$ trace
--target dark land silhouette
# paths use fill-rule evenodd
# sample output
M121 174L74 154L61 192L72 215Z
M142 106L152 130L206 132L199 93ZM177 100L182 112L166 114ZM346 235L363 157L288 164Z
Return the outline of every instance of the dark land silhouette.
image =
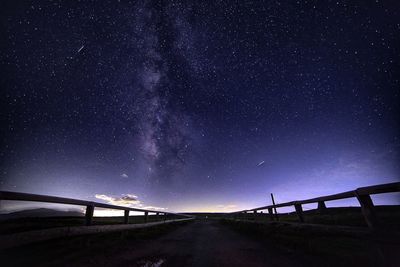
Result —
M388 237L382 237L378 240L365 228L343 227L277 222L269 223L254 221L214 219L207 219L201 218L191 222L181 222L149 228L113 233L79 236L54 240L3 250L0 255L7 266L396 266L397 259L396 252L400 247L394 236Z

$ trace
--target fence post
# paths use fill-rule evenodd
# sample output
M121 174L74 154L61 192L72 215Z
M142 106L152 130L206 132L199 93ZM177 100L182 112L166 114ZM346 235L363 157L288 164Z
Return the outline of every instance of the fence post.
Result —
M148 214L147 210L144 214L144 222L147 223L148 221Z
M167 219L167 213L164 213L164 221L168 220Z
M124 224L129 224L129 210L124 210Z
M295 209L299 220L302 224L304 222L303 211L302 206L301 204L297 204L297 203L293 206L295 206Z
M271 197L273 205L273 206L275 213L276 220L279 221L279 219L276 207L275 204L276 206L274 198L273 193L271 193Z
M156 219L158 222L159 218L159 213L157 211L156 215Z
M86 226L90 226L92 223L94 210L94 206L92 205L87 205L86 209L85 218L85 222Z
M379 222L377 217L375 211L374 205L370 195L360 195L356 189L355 194L360 204L362 213L367 224L370 229L374 229L378 226Z
M270 220L273 221L274 221L274 219L273 210L271 206L269 209L268 207L268 212Z
M325 202L323 201L318 201L318 205L317 210L320 212L324 211L326 208Z
M254 210L253 215L254 213L254 221L256 221L257 217L257 210Z

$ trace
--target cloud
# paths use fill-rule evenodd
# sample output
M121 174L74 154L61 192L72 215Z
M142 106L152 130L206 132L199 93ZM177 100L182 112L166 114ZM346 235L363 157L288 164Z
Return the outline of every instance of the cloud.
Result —
M123 178L128 178L129 176L125 173L123 173L119 176Z
M121 196L123 197L115 197L102 194L97 194L94 196L98 199L104 200L110 204L114 205L127 206L139 205L141 202L139 201L137 196L132 194L126 194Z
M149 206L144 205L138 198L139 197L133 194L125 194L120 197L116 197L103 194L97 194L96 193L95 198L100 199L107 202L109 204L120 206L133 207L150 210L154 210L161 211L169 209L167 208L159 207L155 206L147 205Z

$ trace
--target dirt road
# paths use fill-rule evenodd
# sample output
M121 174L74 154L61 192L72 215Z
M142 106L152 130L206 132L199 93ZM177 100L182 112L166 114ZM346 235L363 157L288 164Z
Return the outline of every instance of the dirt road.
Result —
M253 266L310 266L310 262L306 263L303 259L299 259L294 256L279 250L270 245L258 242L247 236L236 232L227 227L216 222L208 221L197 221L178 228L172 232L158 238L150 240L135 241L131 246L125 247L119 252L112 255L100 255L91 261L89 265L102 266L198 266L204 267L209 266L244 266L248 267ZM90 262L86 262L81 265L85 266Z

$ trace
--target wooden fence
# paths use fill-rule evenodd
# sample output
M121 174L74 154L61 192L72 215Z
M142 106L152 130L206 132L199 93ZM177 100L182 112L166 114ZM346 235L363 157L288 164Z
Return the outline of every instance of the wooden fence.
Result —
M128 207L107 204L95 202L81 200L68 198L54 197L56 196L41 195L24 193L5 191L0 191L0 200L26 201L41 202L50 203L65 204L82 206L86 206L85 219L85 223L87 226L92 225L94 211L95 207L119 210L124 210L124 223L129 224L129 211L144 212L144 219L147 223L149 213L154 213L157 219L163 219L165 222L168 218L168 216L175 216L179 218L192 218L192 216L184 214L162 211L144 209Z
M332 195L324 196L310 199L294 201L265 206L256 208L229 213L228 215L234 217L239 214L252 212L256 214L259 210L267 210L271 220L278 220L279 218L277 213L274 214L273 209L284 207L294 206L299 222L304 222L304 217L302 205L313 203L318 203L318 210L322 210L326 209L325 202L330 201L351 198L355 197L359 201L365 221L369 228L374 229L380 224L370 195L396 192L400 192L400 183L390 183L358 188L356 190L344 192ZM93 214L95 207L122 210L124 210L124 223L129 224L129 211L143 212L145 220L147 223L149 213L155 213L158 219L161 215L165 221L169 215L176 216L180 218L191 218L194 216L178 213L143 209L119 206L75 199L50 196L4 191L0 191L0 200L6 200L29 201L53 203L86 206L85 221L87 225L92 225Z
M377 194L387 193L400 192L400 183L390 183L388 184L383 184L365 187L357 188L356 190L344 192L332 195L324 196L310 199L294 201L265 206L252 209L237 211L238 212L229 213L228 215L235 218L237 215L245 213L256 213L261 210L267 210L271 220L279 220L278 214L273 212L273 209L294 206L299 222L304 222L304 217L302 205L313 203L317 203L318 205L317 210L323 210L327 208L324 202L336 200L346 199L355 197L359 201L365 221L369 228L374 229L379 226L379 221L370 195Z

